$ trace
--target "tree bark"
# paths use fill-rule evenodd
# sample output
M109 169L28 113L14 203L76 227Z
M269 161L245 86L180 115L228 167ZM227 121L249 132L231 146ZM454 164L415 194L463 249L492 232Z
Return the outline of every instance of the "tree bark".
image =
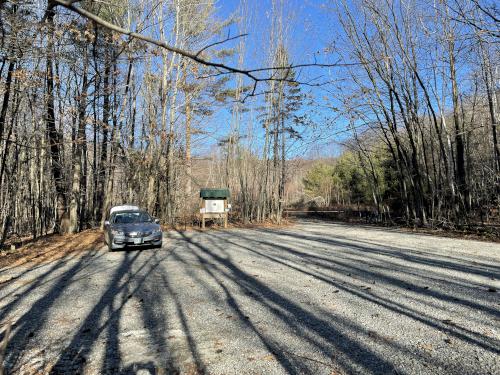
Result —
M185 113L185 145L186 151L185 149L186 175L187 179L186 180L186 194L189 198L192 193L192 184L191 180L192 176L191 146L191 100L188 92L186 96Z
M467 209L469 199L468 198L468 192L466 179L465 156L465 151L462 127L461 124L459 110L459 105L458 90L456 78L455 56L454 45L454 36L450 34L448 43L449 51L449 58L450 78L452 86L453 117L454 123L456 154L456 169L457 187L460 197L461 202L465 209Z
M87 97L88 83L87 70L88 66L87 51L84 51L82 78L82 88L78 100L78 127L75 142L75 152L73 158L73 171L72 188L69 214L69 233L75 233L82 229L83 224L80 219L84 216L81 213L85 211L85 191L82 192L82 186L86 186L85 175L82 171L82 166L85 162L86 154L86 131L86 119L85 117L86 113Z
M107 47L104 53L103 93L103 101L102 124L102 140L99 163L97 174L98 174L98 178L97 195L95 213L95 217L102 217L104 213L102 212L103 208L105 192L106 174L106 169L108 165L108 137L110 126L110 97L111 93L110 82L110 72L112 64L110 57L109 48L112 47Z
M53 71L54 37L54 19L55 13L53 9L49 9L47 12L46 22L47 26L47 44L46 67L46 129L49 142L51 161L51 169L56 195L56 203L54 232L59 233L63 229L61 225L66 212L66 190L64 182L61 153L62 141L62 136L56 128L55 117L54 78Z

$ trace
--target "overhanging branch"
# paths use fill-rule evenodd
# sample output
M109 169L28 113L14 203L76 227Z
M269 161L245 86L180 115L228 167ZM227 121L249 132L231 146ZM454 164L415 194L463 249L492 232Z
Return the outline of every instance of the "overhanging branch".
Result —
M337 62L330 64L323 64L317 63L272 67L252 69L244 69L235 67L221 63L208 60L201 56L202 52L211 47L245 36L244 34L229 38L209 45L204 47L199 51L193 52L185 50L136 32L120 27L101 18L93 13L75 5L79 1L71 0L49 0L49 10L55 7L59 6L63 7L88 19L103 27L116 32L157 46L190 59L195 62L215 69L220 74L241 74L257 82L263 81L280 80L272 76L268 77L258 77L256 73L269 71L288 70L296 68L311 67L331 67L348 66L358 64L341 64Z
M83 17L93 21L103 27L119 33L157 46L190 59L195 62L206 66L221 69L230 73L242 74L254 80L259 80L250 71L233 67L228 65L204 59L200 55L202 51L196 52L195 53L170 45L166 42L160 41L142 34L131 31L104 20L95 14L75 5L75 1L67 0L49 0L49 9L53 8L57 6L61 6L78 14Z

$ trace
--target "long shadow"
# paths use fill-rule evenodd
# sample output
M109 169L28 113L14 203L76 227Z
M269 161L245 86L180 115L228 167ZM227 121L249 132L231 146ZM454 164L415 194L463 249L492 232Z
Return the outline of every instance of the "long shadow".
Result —
M120 265L113 274L105 291L85 319L71 341L60 354L57 361L51 370L51 374L66 374L70 368L75 373L83 373L90 353L102 332L106 334L105 352L101 369L101 373L112 374L120 372L122 363L118 336L122 311L130 296L139 289L149 273L159 265L160 260L152 264L153 257L148 257L136 270L132 271L132 265L136 262L142 251L135 251L133 257L130 252L126 252ZM142 277L137 276L143 271ZM130 288L134 283L134 290Z
M228 240L226 241L243 248L260 256L293 269L299 272L313 277L319 280L332 285L339 289L343 290L356 296L374 303L423 323L433 328L441 330L460 339L483 348L494 353L500 353L499 344L498 340L488 338L466 329L455 325L451 326L445 323L434 321L429 317L402 304L397 303L387 298L379 297L367 292L360 291L359 286L353 284L349 285L345 283L335 281L331 276L318 274L320 273L316 271L306 271L300 267L291 265L282 260L283 255L282 252L280 258L267 255L253 248L247 247L238 243ZM307 255L289 248L260 240L253 240L244 236L241 236L245 241L258 243L280 248L290 253L298 253L302 256ZM348 271L350 266L361 273L368 271L344 263L344 265ZM312 264L338 272L338 269L327 267L324 264L312 262ZM396 282L400 279L388 278L384 276L389 284ZM372 278L379 277L372 273ZM493 312L498 315L498 310ZM424 289L423 293L429 292Z
M330 257L321 256L307 252L297 251L288 246L281 245L274 242L263 240L256 240L243 236L246 241L255 241L261 244L283 250L298 257L305 259L319 266L327 268L324 263L329 263L339 267L343 267L347 272L356 271L359 276L369 276L396 286L449 302L461 304L467 307L477 309L496 317L500 316L500 312L496 309L491 308L478 303L462 299L429 289L419 288L412 284L402 280L375 272L373 269L369 270L363 267L359 267L355 266L351 263L346 263L339 260L340 256ZM322 239L315 242L327 243L332 246L345 249L351 252L357 252L365 259L364 264L367 259L378 261L377 255L386 253L385 251L361 245L353 244L331 239ZM408 266L393 263L394 269L400 269L405 270ZM405 259L408 263L421 264L420 262L413 262L411 256L407 256ZM478 300L477 289L471 290L475 299ZM314 243L314 239L309 239L310 242ZM338 267L331 270L339 271ZM490 297L490 295L485 292L485 296ZM344 259L346 254L341 254ZM437 264L434 268L440 268ZM451 279L446 282L452 283ZM297 236L302 238L302 234Z
M22 273L21 275L17 275L0 287L0 289L7 289L13 285L16 281L24 279L30 272L34 272L33 281L28 288L23 285L13 288L8 292L2 294L0 302L12 296L16 298L7 305L17 305L33 290L52 283L56 280L60 278L56 271L62 268L75 259L81 259L80 255L74 255L74 256L62 258L55 261L53 266L46 272L42 274L39 272L35 272L35 269L31 269ZM103 256L105 253L100 253L96 250L91 252L91 256L88 260L92 259L94 261ZM78 271L82 271L88 267L89 262L84 263ZM79 277L73 277L70 281L75 282L79 280ZM43 267L48 267L44 264L37 267L37 271ZM93 272L84 274L86 278L93 273Z
M225 246L234 244L247 253L310 277L371 303L375 304L496 354L500 352L497 340L487 338L461 327L447 325L419 312L409 306L361 289L353 282L337 281L333 275L351 273L362 279L375 280L382 285L391 286L404 290L411 288L418 295L464 305L469 309L478 309L498 317L499 311L468 300L459 300L441 292L416 288L405 280L384 274L380 268L371 269L356 263L360 259L379 262L381 257L397 257L403 248L374 249L367 244L352 244L340 239L327 239L278 231L269 231L274 236L277 232L282 240L279 244L263 234L257 238L232 230L229 236L223 232L214 234L202 243L182 232L178 232L207 277L214 281L223 293L225 302L249 331L253 333L287 373L306 374L316 372L304 361L315 361L287 351L286 343L272 338L272 334L263 332L248 316L229 283L237 287L244 295L262 306L264 310L289 327L291 333L315 348L327 358L331 358L350 373L375 373L384 374L397 372L392 363L360 341L359 337L369 337L366 329L321 307L310 309L271 287L237 266ZM201 374L207 370L198 346L196 333L186 314L186 307L168 275L168 269L162 262L170 256L183 265L186 273L200 284L204 281L194 273L190 264L173 250L161 257L157 251L139 264L139 255L144 252L126 253L110 277L103 293L60 354L51 374L83 373L88 360L100 337L104 337L104 359L99 373L133 374L140 370L158 373L156 365L151 361L136 362L124 367L120 349L120 327L123 322L125 305L132 295L141 300L140 311L144 325L155 345L167 352L164 368L167 374L181 374L182 368L168 352L174 350L165 337L171 317L165 315L162 301L169 298L185 334L189 352L194 362L196 373ZM53 275L65 266L65 261L60 261L22 292L22 298L46 283L56 280L47 293L33 304L29 310L19 319L7 350L8 370L16 370L19 351L38 338L37 332L48 323L51 308L61 296L67 285L80 279L81 271L91 265L95 252L81 259L58 276ZM416 359L439 365L447 365L436 358L421 358L401 345L389 342L384 344L393 350ZM423 257L412 253L401 259L411 264L400 270L416 272ZM322 249L318 252L313 249L322 243L343 249L341 256L331 257ZM0 311L3 320L18 305L20 298L3 307ZM202 288L214 298L221 298L208 284ZM334 364L317 361L319 365L335 368ZM158 278L147 281L153 271ZM451 267L455 262L443 261Z
M398 253L402 251L406 254L419 255L426 259L430 256L437 258L443 258L443 262L450 262L451 267L459 263L467 263L466 265L462 264L468 271L468 267L472 266L476 268L481 272L483 267L488 273L493 268L496 272L500 272L500 268L493 265L498 263L496 258L484 256L475 255L474 260L446 254L441 254L435 251L431 250L395 246L385 243L364 240L360 238L355 239L335 233L334 238L342 240L351 243L361 243L373 247L384 248ZM298 235L303 239L314 238L317 240L324 239L328 236L328 232L312 231L309 230L299 235L295 231L259 228L256 231L269 234L274 236L278 235L283 236L291 236L297 238ZM418 239L426 234L415 234L394 230L399 234L407 236L413 236ZM380 231L387 233L388 230L377 229L369 227L369 231ZM324 224L321 226L327 230L331 228L331 224L327 225ZM489 263L480 262L479 259L487 261ZM346 229L353 229L351 227L346 226ZM443 238L441 239L452 240L449 238ZM336 222L335 226L340 226ZM434 237L432 235L427 236Z
M470 290L474 295L474 300L477 301L480 296L491 303L491 293L482 293L478 295L478 290L485 289L485 284L455 276L450 276L446 269L442 269L434 266L425 269L421 264L395 259L397 257L381 255L375 252L373 247L368 247L364 246L361 248L357 245L352 245L352 240L336 245L337 248L342 248L343 251L339 253L336 248L322 248L326 251L317 251L316 253L322 252L326 257L315 254L311 254L311 250L305 253L299 252L303 258L309 258L314 257L320 261L327 263L332 262L332 256L339 257L351 261L356 262L360 265L365 265L371 268L375 267L377 270L414 276L418 278L441 283L445 280L448 285L458 288L464 288ZM304 245L311 245L311 242L303 242ZM290 241L295 245L298 243L291 239ZM431 257L435 254L429 253L428 256ZM400 251L405 251L405 248Z
M415 354L415 352L410 350L407 347L388 341L384 345L391 347L391 350L403 353L408 356L411 356L420 361L425 360L429 363L439 366L445 366L447 364L437 358L433 358L425 359L425 353ZM339 289L343 289L344 291L348 291L355 295L362 298L363 294L358 291L359 286L353 284L348 286L344 286L330 282L328 282L328 278L324 277L317 277L317 275L311 272L304 271L297 267L292 266L276 259L276 262L289 267L303 273L304 274L319 279L324 282L335 286ZM363 328L331 314L331 312L321 309L319 309L319 316L328 316L337 321L337 323L342 322L343 331L347 329L353 332L357 332L365 335L366 338L370 337L370 333ZM267 256L254 248L250 248L239 245L239 247L254 253L259 257L266 258ZM224 241L223 238L219 238L219 242L233 243L229 240ZM354 294L352 292L350 288L354 288ZM270 259L274 259L276 258L268 257ZM236 242L232 244L238 245ZM418 313L414 315L418 317ZM223 248L221 251L224 252Z
M79 332L73 336L73 340L66 348L60 356L58 361L52 370L53 374L58 373L58 368L67 369L69 359L69 365L74 368L76 359L76 368L83 370L89 353L102 330L106 329L105 334L106 340L104 353L104 357L101 369L101 373L106 374L117 373L120 369L121 360L120 356L119 333L119 326L122 308L127 301L131 286L130 281L133 277L131 273L132 264L136 261L140 254L140 252L135 253L133 258L127 251L120 266L116 271L107 289L81 326ZM108 317L106 322L96 330L97 326L104 315ZM89 331L89 336L84 335ZM82 340L83 337L89 341ZM113 306L118 303L117 307ZM81 359L81 367L79 360Z
M182 304L178 297L178 295L172 288L168 280L166 271L161 274L162 284L166 289L171 296L172 296L178 318L180 319L181 325L186 337L189 349L195 365L191 370L197 374L204 374L206 371L205 364L204 364L198 349L197 344L194 338L192 333Z
M306 251L299 251L281 242L277 245L275 241L259 240L250 237L240 236L246 241L255 241L272 249L279 249L319 266L327 268L329 264L340 267L331 269L339 273L343 267L344 272L356 271L352 275L362 276L368 280L376 278L407 290L427 296L461 305L489 313L495 318L500 316L500 312L496 309L471 301L444 294L431 289L420 287L399 279L376 272L375 270L386 270L404 275L410 274L414 271L419 269L419 263L412 263L411 260L404 261L409 264L396 263L380 258L378 249L336 240L327 240L334 250L341 248L343 252L333 251L323 248L324 256L312 252L314 241L304 244ZM494 302L496 297L493 293L488 293L484 284L478 284L465 279L460 279L454 276L442 275L447 278L435 279L436 282L440 282L457 289L464 289L476 301L482 298L489 303ZM434 266L432 271L426 270L413 274L422 280L423 285L427 284L426 280L432 278L432 274L438 274L440 267ZM380 262L383 261L388 267L375 265L369 261ZM356 254L357 258L349 258L349 253ZM341 260L353 261L353 263L346 263ZM297 248L297 242L292 242Z
M63 272L62 276L56 274L59 270L64 268L70 261L77 257L72 257L62 258L54 262L54 263L45 273L37 275L34 281L30 283L28 287L24 289L24 285L14 288L8 292L4 293L0 301L11 296L16 298L7 304L0 309L0 321L4 321L7 317L8 313L23 301L34 290L56 279L67 276L67 271ZM82 257L78 257L78 261L75 266L70 269L76 271L85 268L89 261L97 256L97 250L90 252ZM3 284L1 289L6 289L12 286L21 276L17 276ZM29 270L22 273L25 275Z
M399 248L386 245L375 245L376 247L360 245L356 243L364 241L354 241L351 239L344 241L329 239L325 239L325 237L314 237L310 236L306 238L302 235L297 235L290 233L284 234L280 231L279 235L287 237L292 244L297 245L297 239L302 240L304 245L310 246L316 242L328 245L328 246L341 247L344 251L340 254L344 257L349 252L358 255L362 259L369 259L379 263L390 264L391 266L398 267L421 269L419 262L414 260L407 252L416 253L405 248ZM402 259L406 264L396 263L389 259L394 258L399 259L398 254L401 252L405 253L406 258ZM330 249L329 258L316 257L327 262L331 261L331 255L339 256L339 253L332 254ZM314 255L299 252L297 256L305 257ZM392 251L388 252L378 248L377 247L383 247L392 249ZM439 265L430 264L431 267L442 270ZM279 247L275 242L269 242L269 243ZM427 254L427 257L435 256L435 254ZM285 249L289 249L289 247L284 247ZM336 236L336 238L340 238L340 236ZM463 271L468 270L468 268Z
M215 262L212 266L225 278L232 281L245 291L253 296L254 300L260 303L269 311L286 324L293 330L305 332L303 338L311 341L322 352L329 358L335 357L335 352L327 346L333 346L336 350L340 351L345 358L336 357L335 360L341 364L343 368L348 368L350 373L357 372L352 363L371 373L378 373L383 374L395 372L394 366L388 361L378 355L370 349L346 335L329 321L319 317L305 309L293 301L278 293L257 279L244 272L229 259L218 255L209 248L194 241L190 238L182 234L187 241L196 247L201 254L206 254ZM292 366L288 365L287 371L297 373ZM338 325L345 324L338 317ZM284 350L279 350L283 356Z
M451 261L436 259L429 259L429 254L420 255L409 249L388 245L384 245L356 239L354 244L352 238L337 235L334 237L350 242L348 243L333 239L323 237L276 230L273 234L304 240L332 245L339 245L348 246L357 249L404 260L405 261L447 269L469 274L474 274L490 278L500 279L500 267L496 267L492 265L482 265L486 270L479 268L475 265L464 265ZM364 243L369 246L358 245L356 243ZM389 250L380 249L382 247ZM459 258L459 261L465 261Z
M91 261L96 252L94 251L80 258L78 262L65 271L57 278L59 279L44 296L35 302L28 311L24 314L15 322L14 329L14 333L10 338L6 350L6 364L7 371L17 365L17 361L21 352L32 340L36 335L37 330L46 322L49 310L56 300L63 292L68 282ZM25 298L43 282L49 276L64 266L64 262L61 261L56 264L44 275L39 277L27 290L23 291L23 298ZM6 318L7 314L12 310L20 303L21 298L17 298L1 310L2 322Z
M147 330L151 341L159 352L166 354L168 358L161 358L162 364L162 368L166 374L181 374L181 368L176 364L172 355L173 350L169 350L170 346L166 338L166 333L168 330L168 318L164 312L164 299L173 298L174 294L169 285L164 275L169 273L161 264L167 257L172 257L173 252L169 251L166 257L159 259L156 251L153 256L155 262L158 266L157 274L161 275L163 283L158 283L157 277L148 282L134 293L141 303L141 313L144 326ZM151 272L147 272L151 276Z
M298 221L299 225L311 223L318 227L328 229L332 227L332 225L350 230L354 228L360 228L372 232L391 233L403 235L407 237L434 239L445 241L448 240L461 240L479 243L492 244L495 242L489 241L484 241L472 239L471 240L458 237L452 237L445 235L441 235L438 233L430 233L418 231L412 231L407 227L401 227L381 226L374 224L348 223L336 221L314 220L315 221L303 220ZM314 230L307 232L314 233ZM258 229L262 231L267 229Z
M239 318L246 328L251 329L257 336L270 353L275 354L282 365L289 373L293 373L295 369L303 367L302 373L307 373L306 368L297 364L293 367L288 359L280 354L277 346L265 338L239 307L232 295L219 277L212 270L209 262L194 251L190 251L189 254L194 255L198 266L202 266L203 271L208 275L208 277L215 281L218 288L224 292L224 301L222 301L218 293L193 271L192 263L189 263L176 252L173 252L173 259L184 266L183 269L185 273L197 286L202 288L206 297L213 301L217 301L220 303L226 303ZM173 299L177 314L181 322L182 327L187 337L188 345L191 355L195 363L195 368L191 369L197 374L202 374L206 373L206 367L199 352L196 340L196 336L190 327L182 302L169 284L167 275L169 274L165 271L162 275L163 282L161 285L166 287ZM188 242L187 247L189 250L193 250L194 246ZM185 239L184 233L177 231Z
M301 368L303 369L302 373L308 373L308 369L303 366L297 365L294 366L288 358L282 354L277 345L266 338L257 328L252 322L249 317L245 315L227 287L224 285L223 280L216 276L215 272L211 270L210 264L196 252L192 251L191 253L194 254L200 264L208 276L217 283L224 293L226 303L239 318L246 328L250 329L256 335L267 350L275 355L282 367L289 373L296 373L296 369ZM188 239L188 248L192 249L197 247L184 233L179 232L184 239ZM200 279L187 267L187 273L200 284L203 284L202 280ZM185 263L180 257L176 257L178 261ZM210 293L213 298L217 297L215 293Z
M500 272L500 267L496 266L498 263L498 259L482 255L474 255L474 260L471 260L470 258L447 254L443 254L438 252L433 249L420 249L408 247L403 247L391 245L384 243L369 241L357 238L354 240L351 238L341 235L336 234L335 238L346 242L353 243L353 242L371 247L382 248L395 252L399 255L400 251L404 251L404 254L411 254L412 256L416 256L420 259L426 259L431 256L433 260L444 262L444 268L454 270L453 267L457 265L469 271L471 266L472 268L480 272ZM317 232L311 231L313 232L308 232L312 236L316 236L321 238L325 238L325 233Z
M244 312L228 288L224 283L231 279L234 283L234 279L221 271L217 265L210 262L198 254L198 252L191 252L196 256L200 264L204 266L204 270L219 286L223 290L227 304L238 317L240 321L256 335L267 350L277 359L281 366L287 373L294 374L313 374L316 372L310 369L304 362L304 357L297 360L298 357L293 357L293 353L288 352L281 346L263 333L258 328ZM283 317L282 312L275 308L264 304L267 308L278 316ZM336 368L331 364L309 358L305 358L309 361L317 362L326 367ZM244 294L251 298L254 298L254 293L244 287ZM201 247L191 240L190 247L205 249L205 247ZM220 247L215 245L219 250L224 251ZM292 353L292 358L289 357Z
M163 355L167 355L167 358L161 358L165 362L162 368L167 374L191 373L200 375L206 373L206 367L201 354L198 348L197 340L185 311L185 306L179 296L179 291L175 289L168 277L169 271L163 263L152 279L152 281L148 283L136 293L141 302L142 309L141 310L144 326L148 329L151 340L154 345ZM168 330L167 320L173 321L174 319L178 319L185 337L190 356L194 363L190 364L186 364L176 363L175 352L181 350L179 347L175 347L166 340L165 334ZM216 300L217 296L210 288L204 286L203 283L193 271L192 266L185 261L173 248L169 253L173 260L183 265L183 269L189 278L197 282L197 286L203 286L204 294ZM165 298L169 299L172 303L174 308L174 315L169 318L165 316Z

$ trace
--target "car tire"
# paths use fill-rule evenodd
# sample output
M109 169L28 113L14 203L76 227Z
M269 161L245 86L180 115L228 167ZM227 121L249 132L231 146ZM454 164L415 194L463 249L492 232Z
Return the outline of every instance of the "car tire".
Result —
M162 242L159 244L154 246L154 248L162 248Z

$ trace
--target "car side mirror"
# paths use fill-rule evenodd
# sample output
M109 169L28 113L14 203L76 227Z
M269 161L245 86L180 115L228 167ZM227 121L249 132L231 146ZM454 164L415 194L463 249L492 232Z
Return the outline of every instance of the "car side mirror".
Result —
M160 222L160 220L156 218L155 220L154 218L154 222L157 224L161 223Z
M110 223L107 219L104 223L104 227L108 227L110 224Z

